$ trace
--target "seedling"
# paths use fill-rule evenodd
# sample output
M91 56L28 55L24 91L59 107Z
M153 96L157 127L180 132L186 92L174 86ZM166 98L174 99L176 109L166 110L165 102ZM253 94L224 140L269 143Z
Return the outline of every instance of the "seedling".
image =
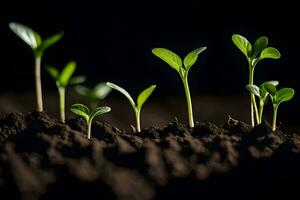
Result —
M90 107L93 109L94 109L98 106L98 102L101 100L105 99L108 94L112 91L112 88L108 87L105 82L100 82L102 83L99 83L95 86L92 88L87 87L82 85L78 85L74 87L75 91L80 95L88 99Z
M260 37L257 39L252 47L251 43L244 37L240 35L236 34L232 35L232 41L246 57L248 62L249 72L249 80L248 84L251 85L255 84L254 83L254 73L255 67L259 61L267 58L274 59L279 59L281 56L280 52L275 48L273 47L267 47L268 45L268 38L264 36ZM254 122L259 123L259 114L254 94L250 92L251 110L251 123L253 127L256 123Z
M41 63L42 57L46 49L53 45L61 39L63 35L63 32L58 33L49 37L44 40L42 40L40 35L36 32L30 28L24 25L18 23L12 22L10 23L9 24L9 28L18 36L28 45L30 46L33 52L35 61L35 81L36 99L37 105L36 107L37 111L42 112L43 110L42 88L41 85Z
M278 108L281 103L284 102L288 101L292 99L295 93L294 89L290 88L283 88L277 91L276 86L275 86L272 84L265 84L264 87L270 96L273 104L273 119L272 130L274 131L276 130L276 126L277 114Z
M249 83L246 87L247 90L259 98L259 125L262 121L263 111L265 105L267 101L269 96L267 91L265 90L264 86L267 84L271 84L275 86L276 86L280 83L277 81L269 81L260 85L259 87L255 85L249 85Z
M111 108L107 106L105 106L99 107L94 110L91 112L88 107L82 104L80 104L76 103L78 104L73 104L70 108L71 111L76 114L81 116L86 120L87 124L87 135L89 140L91 137L91 129L92 121L95 117L105 113L107 113L111 111Z
M137 104L135 103L133 99L127 91L121 87L115 84L108 82L107 81L107 86L111 87L111 88L116 90L123 94L129 101L133 108L135 113L136 120L136 124L137 132L141 132L140 118L140 114L142 106L152 93L156 87L156 85L152 85L140 93L137 99Z
M190 127L194 127L194 123L193 114L192 104L189 86L188 83L188 73L191 67L194 65L198 58L198 55L206 49L206 47L201 47L196 49L191 52L185 57L183 61L183 65L182 66L182 61L180 57L176 54L169 50L164 48L153 48L152 53L164 61L168 64L179 73L180 76L184 86L186 96L188 112L189 125Z
M52 66L47 66L46 69L53 79L55 80L57 88L58 88L59 98L60 118L63 123L65 122L65 89L68 85L72 85L79 84L85 81L85 77L83 76L76 76L72 77L73 74L76 68L76 62L72 61L68 63L67 64L61 72L56 68Z

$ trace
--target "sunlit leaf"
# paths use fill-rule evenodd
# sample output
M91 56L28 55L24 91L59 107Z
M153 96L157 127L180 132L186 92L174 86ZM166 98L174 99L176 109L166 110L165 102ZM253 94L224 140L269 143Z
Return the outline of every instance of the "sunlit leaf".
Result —
M156 85L152 85L146 89L139 94L137 101L137 105L140 109L142 106L152 93L156 87Z
M279 59L281 56L280 52L275 48L271 47L268 47L266 48L261 52L260 59L270 58L273 59Z
M135 107L135 103L131 96L130 95L126 90L119 86L110 82L105 83L107 84L107 86L111 87L111 88L116 90L123 94L129 101L132 106Z
M73 74L76 68L76 62L72 61L68 63L62 71L59 77L59 82L61 86L65 86L69 84L68 83L69 80Z
M207 47L202 47L198 48L189 53L184 59L184 63L185 69L189 69L190 67L194 65L194 64L197 60L199 54L204 51Z
M248 84L246 87L246 89L252 93L253 94L259 97L260 97L260 88L257 86L256 85L252 85Z
M264 36L263 36L259 38L255 41L255 42L253 46L253 49L252 58L255 58L267 47L268 43L268 38Z
M88 107L82 104L73 104L72 106L71 104L70 110L74 113L83 117L87 120L85 121L89 121L89 118L90 112Z
M90 117L90 119L92 119L97 116L102 114L107 113L111 111L111 108L107 106L101 106L103 107L99 107L95 109L95 110L91 112Z
M41 38L39 34L30 28L22 24L14 22L10 22L12 23L9 23L9 28L18 36L28 45L33 49L35 49L39 47L41 43Z
M275 98L277 103L279 103L291 100L293 97L295 93L294 89L290 88L283 88L279 90L276 93Z
M160 58L167 63L174 69L179 72L179 71L182 66L182 62L179 56L171 51L167 49L163 48L154 48L152 51L153 54Z
M247 58L250 57L252 51L252 47L250 42L244 37L240 35L236 34L232 35L232 40L233 42Z

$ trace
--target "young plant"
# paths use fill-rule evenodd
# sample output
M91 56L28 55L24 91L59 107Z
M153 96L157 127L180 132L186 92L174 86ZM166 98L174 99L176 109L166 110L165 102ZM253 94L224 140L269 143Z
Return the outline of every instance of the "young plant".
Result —
M201 47L194 50L185 56L184 60L183 61L183 65L181 59L178 55L167 49L163 48L153 48L152 53L164 61L168 64L179 73L180 76L183 83L186 96L188 113L189 125L190 127L194 127L194 123L193 114L192 104L189 86L188 83L188 73L191 67L194 65L198 58L198 55L206 49L206 47Z
M36 99L37 105L36 107L37 111L42 112L43 110L42 88L41 85L41 63L42 57L46 49L53 45L61 39L63 35L63 32L53 35L49 37L44 40L42 40L40 35L36 32L30 28L24 25L18 23L12 22L10 23L9 24L9 28L18 36L28 45L30 46L33 52L35 61L35 81Z
M59 98L60 118L63 123L65 122L65 89L68 85L72 85L79 84L85 81L85 77L83 76L76 76L72 77L73 74L76 68L76 62L72 61L68 63L67 63L63 70L61 72L56 68L52 66L47 66L46 69L52 78L55 80L57 88L58 88Z
M70 108L71 111L76 114L81 116L86 120L87 124L87 135L89 140L91 137L91 129L92 121L95 117L105 113L107 113L111 111L111 108L107 106L105 106L99 107L92 111L90 111L88 107L82 104L73 104Z
M232 34L232 39L233 43L237 46L240 51L245 55L248 62L249 72L249 79L248 84L253 86L254 82L254 73L255 67L259 61L260 61L267 58L274 59L279 59L281 56L280 52L275 48L273 47L267 47L268 45L268 38L264 36L258 38L252 46L250 42L244 37L240 35L236 34L234 34L233 36ZM250 93L251 109L251 123L253 127L255 123L259 123L259 115L256 102L255 97L253 93Z
M264 86L267 84L271 84L275 86L276 86L280 83L277 81L269 81L260 85L259 87L255 85L247 85L246 88L249 92L253 94L259 98L259 119L258 123L259 125L262 121L263 112L264 106L265 105L267 101L269 96L267 91L265 90Z
M100 82L102 83L99 83L95 86L92 88L87 87L82 85L78 85L74 87L75 91L80 95L88 99L90 107L93 109L94 109L98 106L98 102L106 98L106 97L112 90L112 88L108 87L105 82Z
M133 108L135 113L136 120L136 124L137 132L141 132L140 119L140 114L142 106L152 93L156 87L156 85L152 85L140 93L137 99L137 105L134 101L128 92L124 89L119 86L109 82L106 82L107 86L111 87L111 88L116 90L123 94L129 101Z
M283 88L277 91L276 86L275 86L272 84L265 84L264 87L270 96L273 104L273 119L272 130L274 131L276 130L276 126L277 114L278 108L281 103L284 102L288 101L292 99L295 93L294 89L290 88Z

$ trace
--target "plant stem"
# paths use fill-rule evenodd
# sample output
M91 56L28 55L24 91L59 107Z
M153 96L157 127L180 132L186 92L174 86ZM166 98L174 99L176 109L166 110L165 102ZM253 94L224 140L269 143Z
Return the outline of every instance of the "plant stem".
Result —
M137 132L141 132L140 119L140 113L141 109L136 107L134 110L135 110L136 122Z
M262 101L260 101L259 115L259 124L262 123L262 119L264 106L264 102Z
M87 121L87 133L88 139L91 139L91 129L92 123L92 119L91 119Z
M59 95L59 100L60 116L61 122L65 123L65 88L63 87L58 87Z
M276 127L277 115L278 105L273 105L273 119L272 130L275 131L276 131Z
M35 84L36 96L37 106L36 108L38 112L42 112L43 110L43 102L42 95L41 78L41 56L36 56L35 59Z
M193 111L192 107L192 103L190 93L188 82L188 76L187 78L188 73L186 72L185 76L182 78L184 86L186 97L187 103L188 113L189 125L192 129L194 126Z
M256 102L255 95L251 93L250 92L251 109L251 124L253 128L255 125L255 118L256 120L257 125L259 122L259 117L258 110ZM254 68L256 67L252 66L251 62L249 62L249 84L253 85L254 81Z

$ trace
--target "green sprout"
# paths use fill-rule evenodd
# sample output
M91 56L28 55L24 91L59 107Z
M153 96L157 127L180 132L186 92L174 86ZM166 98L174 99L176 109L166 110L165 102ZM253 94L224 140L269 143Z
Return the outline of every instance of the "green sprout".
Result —
M191 67L194 65L198 58L198 55L206 49L208 47L201 47L196 49L191 52L185 57L183 61L183 65L182 66L182 61L180 57L176 54L169 50L164 48L153 48L152 53L164 61L168 64L179 73L180 76L183 83L186 96L188 112L189 125L190 127L194 127L194 123L193 114L192 104L189 86L188 83L188 73Z
M259 119L258 124L262 123L262 119L264 107L267 101L269 96L267 91L266 91L264 86L267 84L271 84L275 86L276 86L280 83L277 81L269 81L260 85L259 87L255 85L249 85L249 83L246 87L247 90L259 98Z
M152 93L156 87L156 85L152 85L144 90L140 93L137 99L137 105L134 101L128 92L124 89L117 85L110 82L106 82L107 86L111 87L111 88L116 90L123 94L129 101L133 108L135 113L136 120L136 124L137 132L141 132L140 118L140 114L142 106Z
M107 96L112 90L112 88L108 87L105 82L100 82L102 83L99 83L92 88L87 87L82 85L78 85L74 87L75 91L80 95L88 99L90 107L93 109L94 109L98 106L98 102L101 100L105 99Z
M9 22L9 28L28 45L30 46L33 52L35 60L35 86L36 94L37 108L36 106L37 111L42 112L43 110L43 100L42 96L41 77L41 63L42 57L46 49L53 45L61 39L63 35L63 32L58 33L49 37L44 40L42 40L40 35L36 32L30 28L24 25L15 22L11 22L10 24Z
M294 89L290 88L283 88L277 91L276 86L275 86L272 84L265 84L264 87L270 96L273 104L273 119L272 130L274 131L276 130L276 126L277 114L278 108L281 103L284 102L288 101L292 99L295 93Z
M273 47L267 47L268 45L268 38L264 36L260 37L257 39L252 47L251 43L244 37L240 35L236 34L232 35L232 37L233 42L238 48L246 57L248 62L249 72L249 80L248 84L253 86L254 82L254 73L255 67L260 60L268 58L273 59L279 59L281 56L280 52L275 48ZM251 110L251 125L254 126L256 120L256 123L259 123L259 114L254 94L250 92Z
M63 70L61 72L56 68L52 66L47 66L46 69L52 78L55 80L59 95L59 101L60 115L60 119L64 124L65 120L65 89L68 85L72 85L79 84L85 81L86 78L83 76L76 76L72 77L73 74L76 68L76 62L72 61L68 63L67 63Z
M107 113L111 111L111 108L107 106L105 106L99 107L92 111L86 106L82 104L80 104L76 103L78 104L73 104L70 108L71 111L76 114L81 116L86 120L87 124L87 135L89 140L91 137L91 129L92 121L95 117L105 113Z

